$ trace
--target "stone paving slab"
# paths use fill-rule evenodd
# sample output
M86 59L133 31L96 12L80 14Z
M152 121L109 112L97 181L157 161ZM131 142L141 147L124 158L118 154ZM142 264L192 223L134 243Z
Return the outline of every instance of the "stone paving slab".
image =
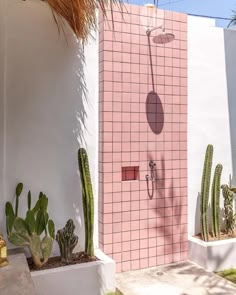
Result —
M211 272L205 270L192 262L187 261L185 262L175 263L167 265L141 270L125 272L117 274L116 278L117 282L117 288L125 295L202 295L236 295L236 285L226 280Z
M0 269L0 295L36 295L35 291L33 281L32 281L27 262L24 253L21 253L17 254L9 255L9 265Z

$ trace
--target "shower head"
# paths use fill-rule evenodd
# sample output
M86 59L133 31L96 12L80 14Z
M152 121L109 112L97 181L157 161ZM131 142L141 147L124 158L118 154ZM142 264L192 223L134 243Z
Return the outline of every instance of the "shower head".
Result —
M171 42L175 39L175 35L171 33L165 33L165 27L163 26L158 26L160 27L156 27L152 29L148 29L146 32L146 34L149 38L150 37L152 32L158 29L162 29L162 33L158 35L153 37L153 42L159 44L165 44Z
M165 34L160 34L156 36L153 37L153 42L157 44L165 44L171 42L175 39L175 35L171 33L163 33Z

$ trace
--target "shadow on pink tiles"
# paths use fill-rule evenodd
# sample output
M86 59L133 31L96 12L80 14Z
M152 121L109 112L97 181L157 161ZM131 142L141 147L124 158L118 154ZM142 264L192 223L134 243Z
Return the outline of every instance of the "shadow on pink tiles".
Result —
M156 92L154 91L150 91L147 96L146 103L146 113L147 121L153 133L158 134L159 134L162 132L164 125L164 112L162 103L160 98Z
M153 235L157 236L159 241L157 248L157 252L164 254L164 262L167 263L179 261L179 256L181 256L182 260L187 259L187 212L185 212L186 196L181 196L181 191L175 188L173 178L170 178L169 184L167 184L166 175L165 159L162 156L161 161L161 166L155 168L155 177L156 179L154 187L154 198L149 201L156 200L155 205L149 205L149 216L153 215L157 217L156 221L152 225L153 231ZM148 161L155 161L150 152L148 152ZM162 220L162 224L157 223L159 219Z

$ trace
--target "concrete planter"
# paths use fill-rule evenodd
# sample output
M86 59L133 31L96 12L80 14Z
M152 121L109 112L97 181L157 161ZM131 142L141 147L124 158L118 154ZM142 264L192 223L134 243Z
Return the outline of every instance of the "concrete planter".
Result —
M36 291L36 295L70 295L74 294L79 295L103 295L110 291L115 291L115 262L99 250L95 250L95 255L101 260L99 261L67 266L53 269L31 272L31 276L33 280L35 287Z
M236 238L229 239L209 242L205 242L196 238L192 237L189 240L189 260L193 261L206 269L210 271L218 271L227 269L232 268L236 268Z

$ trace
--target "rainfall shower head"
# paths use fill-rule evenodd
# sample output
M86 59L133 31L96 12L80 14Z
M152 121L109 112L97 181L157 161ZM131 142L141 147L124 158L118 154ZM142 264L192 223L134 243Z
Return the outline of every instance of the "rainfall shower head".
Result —
M156 27L152 29L148 29L146 32L146 34L149 38L150 37L152 32L158 29L162 29L162 33L157 35L153 37L153 42L159 44L165 44L171 42L175 39L175 35L171 33L167 33L165 32L165 28L162 26L158 26L160 27Z
M175 35L171 33L163 33L165 34L160 34L156 36L153 37L153 42L157 44L165 44L171 42L175 39Z

